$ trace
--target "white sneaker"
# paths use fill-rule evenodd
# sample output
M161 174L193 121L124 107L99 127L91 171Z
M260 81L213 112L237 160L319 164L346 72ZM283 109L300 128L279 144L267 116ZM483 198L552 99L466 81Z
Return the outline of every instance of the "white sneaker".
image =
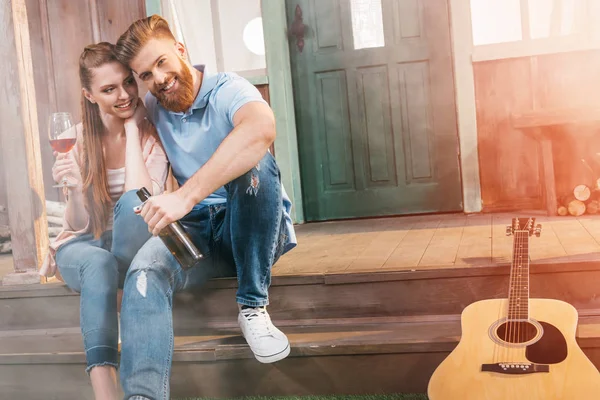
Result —
M238 321L243 335L258 361L262 363L272 363L283 359L289 355L290 351L290 347L288 339L285 334L275 327L271 321L270 317L265 308L248 308L241 310L238 316Z

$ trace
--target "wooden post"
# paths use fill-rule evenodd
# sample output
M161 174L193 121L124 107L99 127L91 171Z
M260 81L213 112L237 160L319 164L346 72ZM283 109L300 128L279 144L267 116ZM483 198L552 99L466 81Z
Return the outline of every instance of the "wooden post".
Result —
M300 172L294 101L287 31L287 22L285 1L279 0L262 0L261 9L265 41L270 103L275 115L277 134L274 146L278 164L281 171L282 182L293 204L291 219L296 223L304 223L303 202Z
M546 137L541 137L542 164L544 181L544 189L546 209L549 216L553 216L557 215L557 207L558 205L556 191L556 187L554 170L553 157L552 143L550 139Z
M15 272L3 278L3 285L39 283L40 279L37 270L48 248L47 224L37 117L36 102L27 15L25 0L0 0L0 79L0 122L0 144L7 187L7 204Z

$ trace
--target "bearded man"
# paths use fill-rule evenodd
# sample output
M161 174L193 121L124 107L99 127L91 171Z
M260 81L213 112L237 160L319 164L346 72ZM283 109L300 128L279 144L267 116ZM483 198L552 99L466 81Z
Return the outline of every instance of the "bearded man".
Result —
M233 73L216 73L190 64L184 44L177 42L164 19L155 15L134 22L118 41L116 47L117 57L132 69L149 90L145 101L149 118L155 125L180 187L175 192L151 197L140 212L154 236L143 246L132 262L125 281L121 326L122 334L121 381L127 399L168 399L173 344L172 299L174 293L199 287L209 279L219 277L238 277L236 300L239 310L238 321L242 333L258 361L268 364L285 358L291 350L287 337L273 325L266 310L272 267L280 256L297 245L290 215L291 203L282 185L277 164L268 150L276 136L273 113L256 88L244 79ZM176 219L180 221L205 258L189 269L183 270L157 234Z

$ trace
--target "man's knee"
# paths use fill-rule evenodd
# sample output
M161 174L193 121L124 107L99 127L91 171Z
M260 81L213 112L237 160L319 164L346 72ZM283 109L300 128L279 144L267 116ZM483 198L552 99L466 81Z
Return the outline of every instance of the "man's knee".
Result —
M162 276L164 278L171 279L176 272L179 265L174 257L167 248L159 237L151 237L136 254L127 273L127 276L136 275L143 271L147 274L149 273Z

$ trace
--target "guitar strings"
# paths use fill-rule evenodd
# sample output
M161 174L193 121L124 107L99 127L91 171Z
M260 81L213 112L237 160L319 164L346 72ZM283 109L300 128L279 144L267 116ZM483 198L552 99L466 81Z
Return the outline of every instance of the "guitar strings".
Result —
M526 340L536 332L534 327L532 331L529 321L529 256L528 258L529 233L528 229L522 229L517 225L513 225L514 233L513 253L509 281L509 293L507 301L508 311L502 337L504 344L495 344L493 351L493 362L498 363L510 363L522 361L525 355L520 344ZM498 322L502 319L504 312L506 312L506 306L500 305L498 312ZM522 301L527 301L526 310L523 306ZM526 226L531 224L531 218ZM525 264L525 271L523 267Z
M512 361L518 361L518 354L521 348L518 345L520 339L521 323L520 321L521 319L520 307L521 291L523 252L523 232L520 232L519 245L519 253L517 275L517 280L515 294L515 312L514 310L515 317L516 331L516 335L514 339L514 348L517 354L517 356L513 356Z
M509 355L505 361L511 363L513 354L514 332L514 322L515 294L515 286L518 274L517 270L518 266L519 248L519 233L515 231L515 253L514 262L512 267L513 273L513 278L510 284L511 288L509 303L509 319L508 323L510 328L508 342Z
M514 326L513 321L514 297L514 285L516 278L516 269L515 269L518 257L519 232L515 230L514 235L515 235L513 249L513 261L511 267L509 282L508 311L505 333L505 341L507 342L506 349L506 357L502 362L510 362L512 354L513 330Z
M523 280L523 265L524 245L528 239L526 231L515 231L515 239L513 249L513 263L512 263L508 304L507 333L505 337L508 343L507 350L508 356L504 362L513 362L518 361L521 350L519 345L522 337L521 326L521 303Z

